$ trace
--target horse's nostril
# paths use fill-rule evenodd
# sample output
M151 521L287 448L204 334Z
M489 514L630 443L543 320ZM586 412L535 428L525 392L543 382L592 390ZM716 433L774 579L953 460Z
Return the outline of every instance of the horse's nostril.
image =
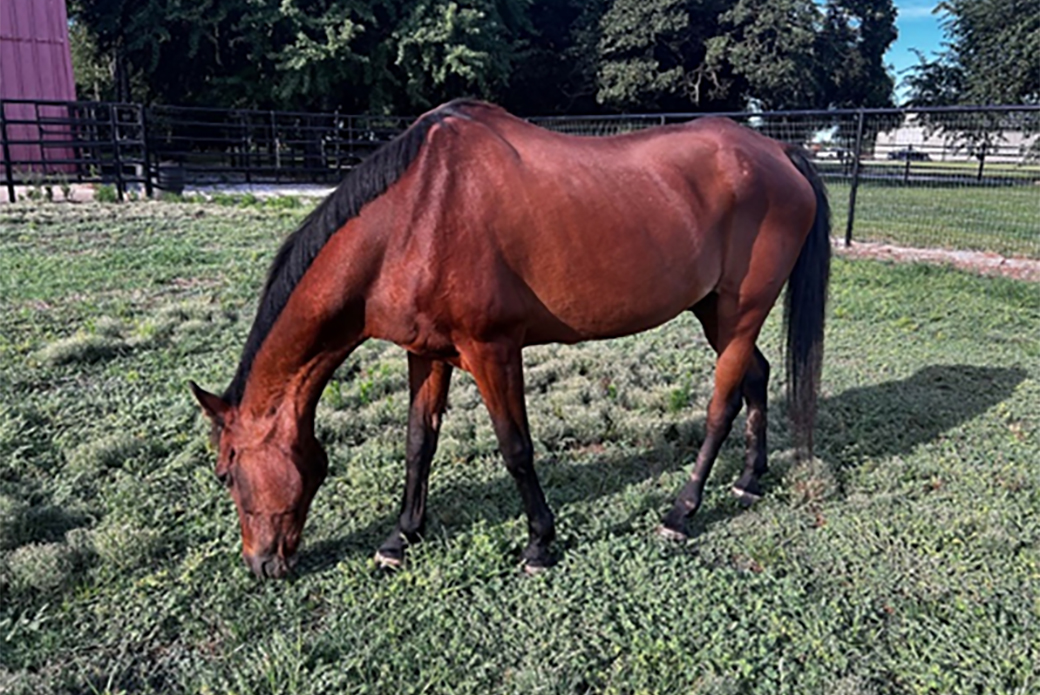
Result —
M275 556L263 563L263 572L266 577L276 579L282 578L288 573L288 568L285 562L279 557Z
M262 580L273 576L273 567L271 566L272 558L268 555L264 554L262 555L246 555L244 559L252 572L256 577Z
M246 561L254 575L261 579L280 579L286 577L291 568L289 564L282 558L278 556L264 555L246 557Z
M243 554L245 562L255 576L260 579L281 579L289 575L297 563L297 555L286 558L276 554L257 554L253 555Z

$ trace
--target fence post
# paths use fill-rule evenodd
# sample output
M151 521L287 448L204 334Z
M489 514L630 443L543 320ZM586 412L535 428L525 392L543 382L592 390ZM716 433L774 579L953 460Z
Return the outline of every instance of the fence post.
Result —
M280 184L281 160L280 149L277 134L276 116L274 111L270 110L270 116L271 132L275 158L275 182Z
M845 246L850 247L852 240L856 202L860 173L860 163L865 115L865 111L861 108L858 112L855 144L853 154L853 162L852 179L850 187L847 217L847 224L845 234Z
M334 180L338 182L341 178L342 150L342 140L341 129L342 117L338 106L334 113L332 133L333 140L335 144L334 149L335 164L334 167Z
M113 147L113 158L115 167L117 194L119 202L124 202L124 186L121 156L119 139L117 109L116 105L110 105L109 110L109 118Z
M238 115L241 123L241 134L239 146L245 166L245 179L247 184L252 184L252 160L251 145L252 125L244 111Z
M352 167L355 163L354 153L355 149L354 143L355 137L355 116L348 115L346 120L347 126L347 141L348 157Z
M16 202L16 197L10 149L7 132L7 126L4 103L0 100L0 143L2 143L2 151L4 164L5 180L8 193L8 201L12 203Z
M147 112L147 107L142 104L138 106L139 112L139 125L141 132L144 166L144 183L146 196L151 200L154 192L152 179L151 152L149 142L149 138Z

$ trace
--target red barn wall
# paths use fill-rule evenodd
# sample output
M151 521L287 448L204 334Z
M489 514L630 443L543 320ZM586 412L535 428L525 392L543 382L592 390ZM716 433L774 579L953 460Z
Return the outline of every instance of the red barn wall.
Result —
M68 20L65 0L0 0L0 99L20 99L72 101L76 98L68 35ZM46 162L70 158L72 152L58 143L69 139L67 126L35 123L39 119L68 117L65 107L6 104L4 114L9 121L35 121L31 123L9 123L7 129L11 158L19 168L37 170L62 170L62 166L47 166ZM33 141L37 140L54 141L55 145L17 141Z

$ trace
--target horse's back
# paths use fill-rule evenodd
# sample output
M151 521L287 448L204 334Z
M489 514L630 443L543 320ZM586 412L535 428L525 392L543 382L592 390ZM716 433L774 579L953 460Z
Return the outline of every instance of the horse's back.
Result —
M574 137L543 130L494 107L476 107L465 117L451 118L431 131L414 171L410 172L411 204L421 208L397 218L408 220L409 228L398 230L408 251L399 272L421 273L422 281L410 280L414 293L444 298L442 323L469 323L462 332L519 331L525 343L581 340L635 333L670 319L747 269L758 232L772 208L793 206L805 193L797 183L784 183L793 170L780 145L727 120L710 119L607 138ZM423 271L414 268L422 257Z

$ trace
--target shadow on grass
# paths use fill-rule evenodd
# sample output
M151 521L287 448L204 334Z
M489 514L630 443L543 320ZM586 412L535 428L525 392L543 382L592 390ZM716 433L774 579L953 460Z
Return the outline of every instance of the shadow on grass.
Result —
M918 446L935 440L945 432L979 415L1009 397L1027 375L1024 369L963 365L925 367L906 379L846 391L821 402L816 426L818 455L842 467L850 466L865 458L881 458L909 453Z
M817 426L817 454L839 470L856 465L864 459L905 454L980 414L1009 397L1026 376L1024 369L956 365L925 367L908 378L850 390L821 401ZM551 507L556 510L579 501L606 497L671 471L688 468L698 443L684 439L624 455L603 455L590 462L542 464L538 468ZM448 515L464 519L472 515L494 525L523 514L514 482L504 471L496 480L469 484L456 482L431 491L428 507L438 516L437 510L451 510ZM393 527L396 517L385 515L359 530L305 547L299 571L307 573L325 570L345 555L370 555ZM708 501L688 523L692 537L717 523L739 514L742 510L731 500ZM721 453L713 475L735 477L743 464L738 422L727 446ZM635 514L651 510L663 511L677 491L649 491ZM633 514L611 526L611 531L630 532ZM782 480L785 467L775 466L765 482ZM704 430L701 420L695 426L681 428L699 434ZM769 452L774 460L786 441ZM566 538L559 543L566 550ZM456 520L448 525L461 526Z
M6 550L32 544L60 542L69 531L86 526L90 520L88 516L81 512L67 510L52 504L42 504L34 506L18 504L8 506L0 516L0 550Z
M673 445L647 448L630 455L618 456L607 454L572 463L543 458L534 462L549 505L555 513L576 502L607 497L628 487L689 466L697 441L676 441ZM428 499L429 518L427 532L450 537L478 520L493 526L523 516L520 494L503 465L500 474L491 480L471 482L457 480L433 482ZM397 515L383 515L367 525L344 535L304 545L297 570L301 574L323 571L345 557L369 557L393 529ZM624 533L631 531L633 518L646 511L660 509L677 490L649 490L636 511L630 511L610 526L610 532ZM706 506L690 524L691 533L702 531L702 519L715 518L715 512ZM574 542L562 534L556 541L557 551L566 551ZM697 437L701 437L701 430L694 430ZM518 559L521 547L515 550Z

